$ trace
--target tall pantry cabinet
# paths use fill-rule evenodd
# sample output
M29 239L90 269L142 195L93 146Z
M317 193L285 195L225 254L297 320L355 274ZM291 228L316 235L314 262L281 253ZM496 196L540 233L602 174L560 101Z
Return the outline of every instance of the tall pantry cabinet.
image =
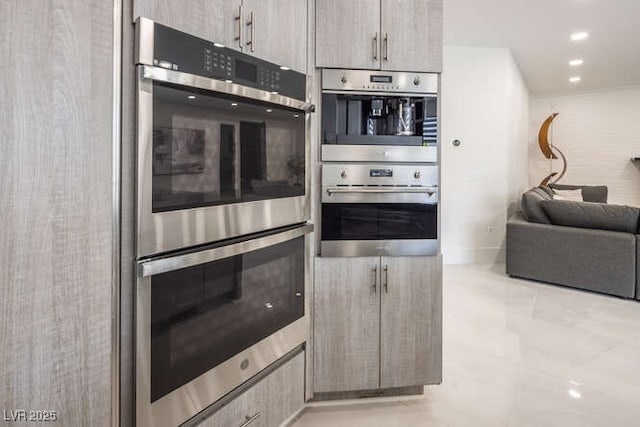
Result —
M3 58L0 97L0 208L0 408L6 411L4 420L18 415L16 411L25 410L25 418L14 418L16 425L37 424L111 426L111 413L113 350L112 339L114 240L113 226L117 220L114 205L114 112L117 108L114 84L114 2L101 0L71 1L3 0L0 4L0 54Z

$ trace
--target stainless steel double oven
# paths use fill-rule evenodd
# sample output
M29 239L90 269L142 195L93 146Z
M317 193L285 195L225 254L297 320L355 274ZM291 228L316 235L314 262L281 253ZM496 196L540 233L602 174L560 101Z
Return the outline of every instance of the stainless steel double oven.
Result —
M391 256L436 255L439 250L438 228L439 174L438 144L439 140L439 78L438 74L355 70L331 70L322 72L322 161L321 256Z
M137 244L136 327L136 421L138 426L180 425L281 357L301 346L308 336L309 241L308 152L309 114L313 107L306 103L306 76L293 71L141 18L137 24Z

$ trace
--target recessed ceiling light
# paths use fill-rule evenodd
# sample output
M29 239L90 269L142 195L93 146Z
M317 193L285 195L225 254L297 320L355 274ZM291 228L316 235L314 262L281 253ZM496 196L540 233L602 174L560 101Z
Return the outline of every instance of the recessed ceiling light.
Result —
M586 32L577 32L572 34L571 35L571 40L575 41L579 41L587 39L589 36L590 35Z
M234 102L230 104L232 105L230 106L236 107L234 106L238 106L238 104Z
M188 95L188 97L186 98L191 99L196 99L196 96L194 95Z
M286 66L280 66L280 69L286 71L290 70L290 68Z
M276 91L273 91L270 93L274 94L278 94L280 92Z
M577 83L581 81L581 77L577 76L572 76L574 77L570 77L569 80L572 83Z
M270 109L266 109L267 114L268 113L270 113L274 110Z
M225 46L224 44L218 43L214 43L214 46L220 48L224 48Z
M294 114L294 118L299 118L299 114Z
M583 65L584 62L583 59L574 59L569 61L569 65L573 67L579 66Z
M227 83L232 83L232 80L228 79L224 81Z

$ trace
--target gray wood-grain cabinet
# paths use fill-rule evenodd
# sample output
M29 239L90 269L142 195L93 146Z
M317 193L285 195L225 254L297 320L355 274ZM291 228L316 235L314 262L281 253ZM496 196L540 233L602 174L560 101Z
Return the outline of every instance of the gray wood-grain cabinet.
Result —
M112 226L115 215L113 207L113 186L114 38L114 2L101 0L71 1L33 1L7 0L0 2L0 55L3 59L0 83L0 313L0 408L8 412L14 410L55 411L56 423L47 422L44 415L33 422L18 421L15 425L111 426L112 365L112 288L114 252Z
M304 406L304 378L305 360L304 351L295 356L259 382L198 425L200 427L240 426L255 417L253 422L246 424L255 427L275 427L279 426Z
M316 66L323 68L375 69L401 71L442 72L442 21L443 17L442 0L357 0L346 2L339 0L316 0Z
M236 50L241 50L256 57L288 67L306 74L307 64L307 0L181 0L134 0L133 19L141 16L149 18L157 22L211 41L217 42Z
M224 44L229 47L239 50L238 42L234 39L238 37L240 24L235 18L238 16L240 1L225 0L133 0L133 20L140 16L148 18L160 23L204 39Z
M314 392L319 393L395 388L440 383L442 360L442 289L441 256L428 257L390 257L316 258L315 271L314 316Z

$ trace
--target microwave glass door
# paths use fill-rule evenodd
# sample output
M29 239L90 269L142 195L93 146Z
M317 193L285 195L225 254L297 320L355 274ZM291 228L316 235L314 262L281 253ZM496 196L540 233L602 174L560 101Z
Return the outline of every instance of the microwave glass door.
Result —
M305 195L305 119L303 113L281 107L212 92L194 91L188 88L159 82L153 82L152 205L153 213Z
M415 239L437 239L437 204L397 203L322 203L322 240L392 240Z
M298 319L304 317L304 236L261 249L195 266L151 276L151 401L153 402Z

